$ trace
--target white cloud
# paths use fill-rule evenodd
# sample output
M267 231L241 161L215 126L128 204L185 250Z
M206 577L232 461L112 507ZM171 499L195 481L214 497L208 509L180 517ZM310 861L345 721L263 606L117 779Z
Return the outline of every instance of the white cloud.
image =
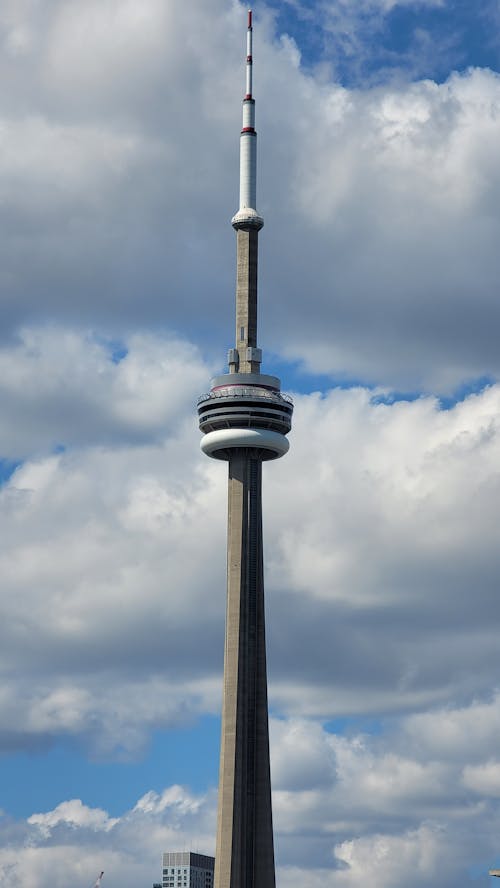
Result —
M355 375L402 386L449 389L465 378L497 373L487 354L493 355L493 345L481 320L496 310L491 299L495 263L490 238L498 226L498 215L490 200L499 190L494 148L498 121L499 79L494 73L476 70L439 85L429 82L348 93L326 88L314 98L308 85L296 83L305 109L285 179L292 184L295 206L293 235L274 239L271 292L287 291L289 304L286 319L281 319L280 336L290 357L300 356L313 371ZM298 241L314 268L293 269L294 283L284 256L291 242Z
M464 768L463 777L464 785L468 788L473 790L483 796L490 797L500 797L500 763L497 761L489 761L480 765L468 765Z
M78 798L73 800L61 803L52 811L40 814L33 814L28 818L27 823L36 826L44 837L49 837L53 828L63 823L71 827L82 827L97 831L108 832L119 820L111 819L104 810L95 808L91 809L83 804Z
M271 747L273 751L272 769L273 777L273 789L278 790L283 789L294 791L302 788L308 790L331 782L334 777L336 768L335 754L329 738L322 730L319 724L315 724L310 721L295 719L295 720L271 721Z
M404 884L412 888L450 888L455 884L472 884L480 872L478 860L495 860L500 812L496 799L487 801L476 780L464 787L460 773L480 773L467 764L468 752L464 744L462 758L449 762L444 748L429 761L427 749L418 749L418 727L411 718L392 723L392 729L371 735L340 736L325 732L319 725L304 719L272 722L274 809L279 884L292 888L301 885L357 886L367 880L380 888ZM0 872L14 883L41 888L64 885L69 862L74 863L76 884L87 885L92 868L104 868L107 878L131 888L140 880L152 881L159 870L161 851L191 846L213 853L216 791L201 796L179 786L170 786L159 792L147 792L130 810L112 818L103 809L91 808L76 799L58 805L54 810L32 815L27 820L6 825L0 849ZM438 731L444 712L438 711L428 715ZM403 752L394 752L399 743L408 743ZM474 705L466 710L471 720L474 716ZM486 760L482 766L485 773L492 763Z
M467 757L470 762L491 762L496 753L498 732L500 728L500 696L497 689L485 700L474 700L470 706L456 707L449 706L436 714L431 712L412 715L406 722L405 746L412 742L422 755L432 759L445 757L451 761L460 761Z
M0 72L11 87L0 104L2 223L6 232L1 255L2 328L9 334L41 317L111 327L119 334L138 324L192 330L203 322L203 348L223 354L232 337L213 318L227 317L233 286L233 256L229 226L237 195L237 144L242 83L242 9L236 4L163 4L149 0L137 11L134 4L108 0L99 4L55 3L45 18L37 5L24 4L7 16L5 28L33 30L32 47L22 65L0 54ZM499 76L488 70L471 70L438 84L428 80L346 90L302 70L286 42L276 40L272 17L264 15L256 28L256 87L260 141L260 207L267 220L262 239L262 326L268 346L316 370L408 388L451 389L467 378L499 373L495 336L499 185L496 158L500 97Z
M0 569L2 576L0 744L4 750L31 748L66 739L99 756L138 756L154 728L179 724L219 708L224 596L225 470L198 455L194 401L212 373L206 358L231 343L229 322L233 287L233 237L225 223L235 209L244 12L237 3L74 3L26 2L4 3L0 15L0 70L6 89L0 102L1 273L0 456L22 463L0 490ZM392 404L385 390L361 388L297 397L291 453L265 470L267 594L275 806L281 884L439 888L465 883L477 862L495 858L498 838L498 543L499 387L494 385L444 412L433 397ZM263 345L313 369L393 387L449 390L467 379L497 374L498 131L499 75L479 68L445 80L346 89L299 67L300 45L278 37L266 13L256 27L256 87L260 141L260 206L266 218L261 251ZM173 787L146 795L118 818L73 799L19 823L3 818L0 882L33 888L66 888L69 864L75 884L89 885L102 865L108 879L129 888L156 878L162 849L191 845L212 850L215 800ZM344 737L327 732L316 719L347 719ZM372 736L350 726L369 715L381 719ZM394 3L371 3L374 15ZM205 356L185 339L196 335Z
M338 736L323 731L321 754L318 742L318 724L303 722L280 723L278 732L273 728L273 765L278 764L278 783L292 764L291 781L287 788L279 786L273 795L279 859L287 864L280 872L281 884L293 886L305 883L338 886L356 886L367 880L373 885L445 886L474 882L474 872L486 876L484 860L494 861L499 812L497 801L486 801L496 794L488 786L483 793L478 781L461 782L463 763L478 751L466 746L467 728L464 724L462 757L449 760L445 748L433 752L419 746L418 728L412 719L403 718L371 735ZM324 772L321 785L316 785L314 773L308 778L308 758L303 755L303 782L298 782L294 767L297 761L296 751L288 742L298 730L318 764L326 767L334 755L335 768ZM438 732L447 713L439 710L426 716ZM475 705L464 709L471 722L475 714ZM466 766L464 773L474 775L481 770ZM486 761L480 768L484 774L493 763Z
M0 558L3 578L3 666L9 671L21 650L23 663L16 685L3 685L3 745L9 747L64 735L87 738L96 753L107 753L116 745L127 753L143 745L149 726L184 721L194 713L218 707L220 693L218 679L224 603L224 499L222 485L216 486L214 468L201 461L195 418L195 395L206 386L209 370L186 344L141 335L127 343L127 356L117 365L110 360L108 348L71 331L44 330L30 333L15 349L6 348L0 356L5 371L0 393L4 416L10 415L5 440L10 455L31 449L36 454L58 441L70 446L65 453L27 458L0 491L2 538ZM183 639L180 633L190 625L192 612L203 613L203 620ZM195 539L198 559L191 557ZM220 517L213 521L215 503Z
M140 799L134 807L133 812L138 812L149 815L160 815L170 808L176 809L181 817L187 814L197 814L203 806L205 800L201 797L195 797L187 794L185 790L179 786L173 786L166 789L160 794L150 791Z
M161 852L170 847L182 848L194 840L210 852L213 844L215 794L197 798L184 788L173 786L162 793L163 804L152 806L149 799L152 793L139 800L135 807L118 818L111 818L104 810L87 807L78 798L58 805L53 811L33 815L25 822L18 822L9 842L0 844L0 877L9 885L34 888L65 888L68 883L68 871L75 886L85 886L91 883L102 868L109 884L117 883L127 888L140 884L151 884L161 872Z
M333 391L325 398L314 396L298 398L293 443L289 456L265 475L268 509L268 563L272 588L270 634L273 698L284 710L332 717L363 710L377 713L395 707L416 708L491 691L491 657L495 658L495 642L491 627L496 618L497 547L494 541L498 455L498 387L493 387L443 412L432 398L389 404L374 402L366 390ZM286 612L286 631L280 625Z
M0 433L0 452L4 458L20 458L55 447L95 444L147 443L178 432L179 428L172 427L173 417L180 428L193 413L193 401L207 382L208 371L196 349L180 339L160 337L150 333L136 333L128 338L124 356L116 361L113 356L117 344L88 333L51 326L21 330L14 345L4 347L0 353L0 394L5 420Z
M8 748L54 739L61 734L86 743L96 754L109 754L116 744L126 755L140 751L150 729L218 710L224 602L225 468L199 455L194 396L206 386L209 370L186 342L136 335L122 344L126 356L117 364L110 360L109 347L72 330L31 329L15 347L0 348L0 409L5 418L5 452L26 458L0 490L3 588L2 661L9 678L3 685L2 744ZM449 701L463 702L492 693L495 649L498 502L499 387L493 386L445 411L432 397L390 404L378 401L382 395L362 389L334 390L326 396L297 396L291 452L284 461L265 469L265 500L271 703L279 714L326 717L419 710ZM65 452L42 455L58 441L69 446ZM294 739L301 774L300 733Z
M444 857L445 843L440 835L441 831L430 826L423 826L416 831L409 832L403 836L376 836L365 839L343 843L336 848L336 855L341 862L347 864L348 870L337 875L333 884L341 886L355 886L369 880L375 888L390 888L401 885L403 881L407 886L452 885L451 879L456 875L456 863L448 863ZM450 870L455 870L450 879Z

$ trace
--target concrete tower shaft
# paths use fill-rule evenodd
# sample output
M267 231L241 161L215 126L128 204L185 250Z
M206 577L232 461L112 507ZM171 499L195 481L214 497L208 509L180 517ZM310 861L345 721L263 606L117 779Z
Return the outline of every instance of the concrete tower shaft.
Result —
M229 462L228 507L227 596L223 703L221 741L216 855L214 888L274 888L275 882L269 751L262 539L261 461L259 451L240 450L234 452Z
M262 356L261 351L257 347L257 282L258 260L258 231L254 229L250 230L238 229L237 234L237 269L236 292L236 328L235 345L238 361L230 364L230 371L235 373L237 368L241 373L259 373Z

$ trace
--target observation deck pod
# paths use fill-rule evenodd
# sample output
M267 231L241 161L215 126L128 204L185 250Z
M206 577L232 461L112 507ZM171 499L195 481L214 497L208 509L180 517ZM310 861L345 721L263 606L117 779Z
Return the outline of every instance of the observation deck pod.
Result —
M234 449L252 450L259 459L270 460L283 456L289 450L289 443L286 437L291 428L293 405L291 397L280 392L280 384L278 378L261 374L234 373L214 378L210 393L201 395L198 401L199 426L204 435L200 444L204 453L216 459L229 460Z

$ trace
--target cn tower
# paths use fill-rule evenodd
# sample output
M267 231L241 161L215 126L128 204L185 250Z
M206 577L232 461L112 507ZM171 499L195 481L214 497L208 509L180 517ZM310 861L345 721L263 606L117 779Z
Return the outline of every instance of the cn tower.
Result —
M262 537L262 462L282 457L290 447L286 435L290 431L293 406L290 398L280 392L280 379L260 372L262 354L257 343L257 281L258 235L264 223L256 208L256 158L255 101L252 94L252 14L250 10L248 16L245 95L243 101L243 125L240 138L240 186L239 209L231 221L237 237L236 324L235 346L228 351L229 372L213 379L210 392L201 396L198 402L199 427L202 432L201 448L208 456L228 462L227 601L215 878L214 888L275 888L275 878L269 750Z

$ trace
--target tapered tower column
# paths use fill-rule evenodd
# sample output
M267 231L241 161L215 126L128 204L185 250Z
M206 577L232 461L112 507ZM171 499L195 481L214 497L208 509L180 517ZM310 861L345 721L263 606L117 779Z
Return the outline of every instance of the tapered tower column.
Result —
M274 862L269 755L262 543L261 460L257 451L253 456L244 450L237 453L229 460L227 598L224 686L220 763L219 808L215 878L216 888L235 888L239 886L261 886L265 888L274 888Z
M252 96L252 16L250 11L247 34L247 69L246 92L243 102L243 126L240 138L240 208L231 221L237 233L236 342L228 353L229 372L212 380L211 391L198 399L199 426L203 434L201 448L208 456L228 462L227 598L217 836L214 888L275 888L268 725L262 537L262 462L280 457L287 452L293 405L289 397L281 393L279 378L260 373L261 352L257 345L257 280L258 234L264 223L256 209L256 155L255 102Z

